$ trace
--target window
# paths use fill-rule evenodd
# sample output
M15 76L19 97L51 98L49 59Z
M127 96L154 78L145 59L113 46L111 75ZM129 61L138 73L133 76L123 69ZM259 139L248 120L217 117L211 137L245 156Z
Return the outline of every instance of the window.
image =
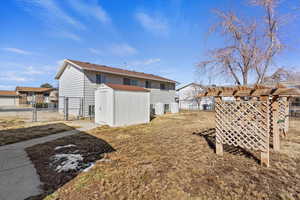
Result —
M101 75L100 74L96 74L96 82L97 84L101 84Z
M146 81L146 88L151 88L151 82L150 81Z
M91 117L95 115L95 105L89 105L89 116Z
M132 80L129 82L131 82L130 86L131 85L137 86L138 85L138 81L136 80Z
M126 85L130 85L130 79L126 78L123 79L123 84Z
M175 84L172 83L170 86L171 91L172 90L175 90Z
M163 90L165 90L166 89L165 84L161 83L160 85L160 89Z
M165 113L170 112L170 108L169 104L164 104L164 111Z
M96 82L97 84L106 83L106 76L101 74L96 74Z

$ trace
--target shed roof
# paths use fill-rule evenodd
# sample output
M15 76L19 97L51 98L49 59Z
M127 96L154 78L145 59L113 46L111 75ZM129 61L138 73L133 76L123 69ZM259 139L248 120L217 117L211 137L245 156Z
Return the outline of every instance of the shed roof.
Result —
M131 91L146 92L150 92L150 91L144 88L136 86L129 85L125 85L117 84L106 83L105 85L106 85L111 88L115 90L120 90Z
M10 91L4 90L0 90L0 96L18 96L16 92L17 91Z
M46 88L30 87L18 87L20 86L16 87L16 91L29 92L47 92L55 89L51 88Z
M156 75L140 72L139 72L112 67L104 65L94 64L88 62L84 62L75 60L66 59L63 66L57 74L55 79L59 79L65 68L66 63L69 63L80 67L86 70L95 71L120 75L131 77L143 78L144 79L154 80L166 82L176 83L176 81L169 79Z

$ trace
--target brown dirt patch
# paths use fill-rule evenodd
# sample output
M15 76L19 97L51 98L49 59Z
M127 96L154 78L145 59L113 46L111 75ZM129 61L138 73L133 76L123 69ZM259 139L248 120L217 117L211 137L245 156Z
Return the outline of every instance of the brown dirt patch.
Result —
M23 141L36 138L45 136L58 133L65 131L73 130L74 128L67 125L63 123L54 123L50 124L47 124L35 126L27 127L15 128L0 130L0 146L1 146L14 143Z
M74 135L62 138L49 142L43 144L39 144L28 148L26 150L27 153L34 165L40 177L41 182L43 183L42 188L44 193L38 196L29 198L27 199L41 199L48 194L50 194L63 185L75 177L84 169L90 166L94 162L104 157L104 153L114 152L114 150L107 142L91 135L82 132ZM81 155L84 159L79 162L77 169L66 171L57 172L56 167L66 160L63 159L58 162L53 162L53 155L60 155L63 154ZM68 147L66 145L72 145Z
M247 199L251 200L264 199L300 199L300 157L296 154L290 157L289 152L281 153L271 152L270 168L262 167L257 163L257 154L253 152L248 152L237 149L227 149L223 157L217 156L214 152L211 137L199 134L205 129L214 127L214 113L209 112L170 114L155 119L149 124L119 128L102 127L89 132L93 136L103 139L115 148L116 152L106 155L111 162L98 162L89 172L81 174L60 188L46 199L82 200L95 199L197 199L231 199ZM300 121L293 121L288 138L282 142L283 152L287 142L293 143L294 139L299 137L300 131ZM290 148L297 152L297 148Z

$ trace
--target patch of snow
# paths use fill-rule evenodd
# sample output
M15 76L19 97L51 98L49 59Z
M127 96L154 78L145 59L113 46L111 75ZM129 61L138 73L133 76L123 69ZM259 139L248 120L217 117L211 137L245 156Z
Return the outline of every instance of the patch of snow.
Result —
M58 146L54 149L57 150L64 148L76 147L77 146L73 144L69 144L69 145L62 146Z
M83 172L87 172L96 164L94 163L90 163L90 166L84 169Z
M104 159L101 159L97 162L111 162L113 160L102 158Z
M83 161L83 157L79 154L57 154L52 157L54 163L60 162L58 166L56 167L55 171L59 172L66 172L72 170L79 170L80 168L79 164Z

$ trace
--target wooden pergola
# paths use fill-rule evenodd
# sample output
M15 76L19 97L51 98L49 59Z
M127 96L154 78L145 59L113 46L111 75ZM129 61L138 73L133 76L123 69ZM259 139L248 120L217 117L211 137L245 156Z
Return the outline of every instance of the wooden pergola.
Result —
M291 97L300 96L300 90L293 88L288 88L278 84L274 87L270 87L262 85L255 85L252 87L246 86L224 87L217 87L207 88L207 90L199 94L198 97L215 97L216 125L216 153L219 155L223 155L223 144L238 146L247 149L257 150L261 152L261 164L264 165L269 166L269 154L270 138L273 137L273 147L274 151L280 151L280 136L285 137L289 127L289 98ZM229 96L231 100L226 100Z

